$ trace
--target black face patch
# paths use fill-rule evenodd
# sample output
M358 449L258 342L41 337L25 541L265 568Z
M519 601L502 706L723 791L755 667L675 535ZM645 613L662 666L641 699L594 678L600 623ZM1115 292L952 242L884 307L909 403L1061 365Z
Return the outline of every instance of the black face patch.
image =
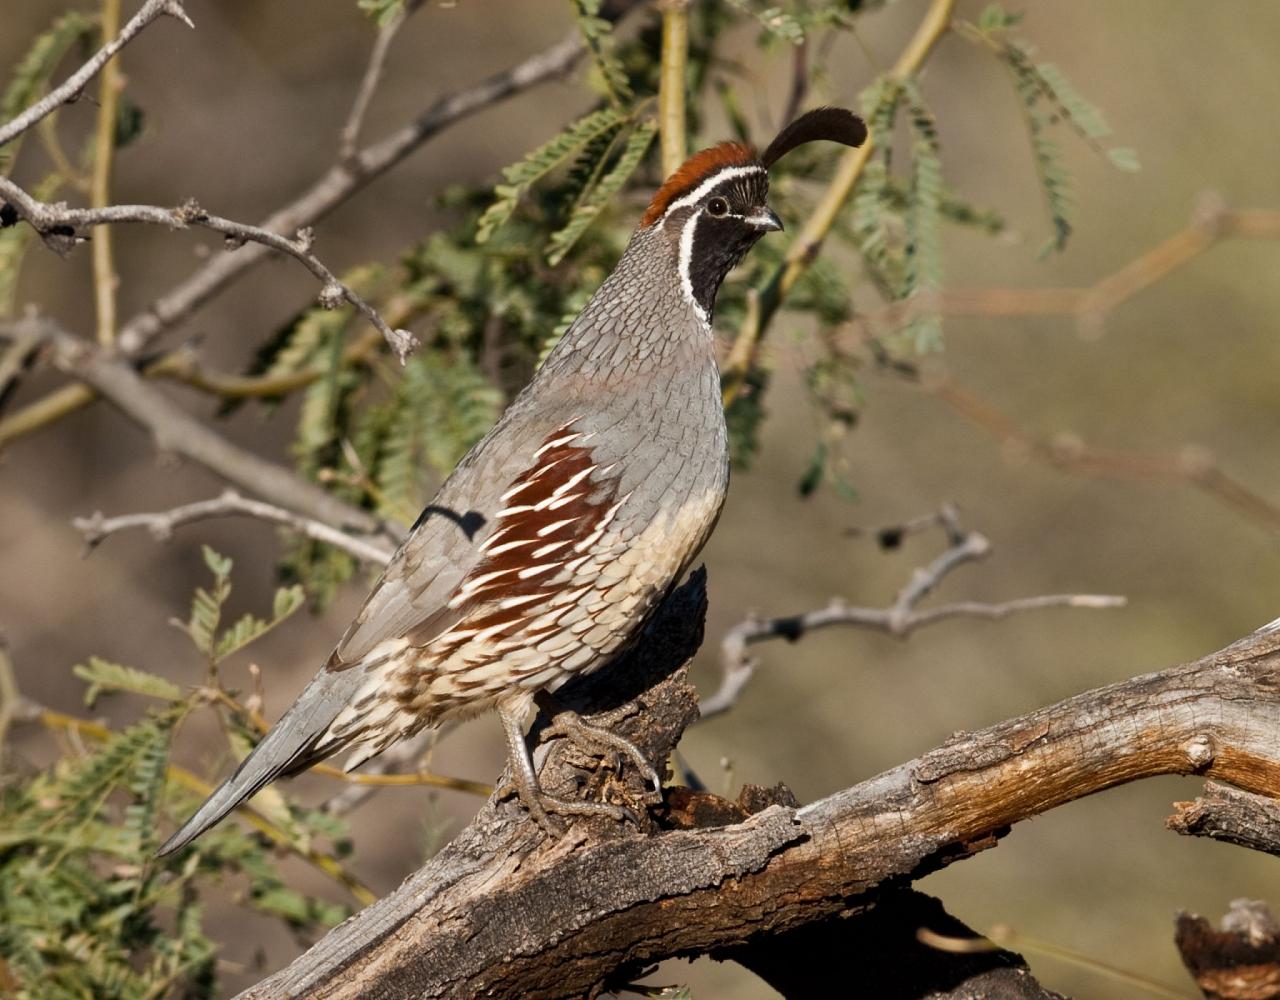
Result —
M722 182L707 189L690 209L672 213L668 221L673 239L678 245L683 242L687 225L693 225L692 240L686 257L682 252L680 263L695 303L710 317L719 288L729 271L739 263L764 232L759 226L745 221L767 210L768 178L764 170L752 170L735 176L729 176Z
M716 295L725 277L741 260L763 234L762 230L731 215L723 218L716 218L701 212L694 223L692 247L688 263L688 278L694 300L709 318L713 311Z

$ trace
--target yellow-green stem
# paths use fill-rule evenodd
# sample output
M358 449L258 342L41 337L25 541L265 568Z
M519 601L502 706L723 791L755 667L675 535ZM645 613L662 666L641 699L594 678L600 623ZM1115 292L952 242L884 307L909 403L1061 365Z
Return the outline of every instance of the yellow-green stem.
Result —
M658 102L661 143L661 159L663 175L669 176L682 164L687 152L686 127L686 76L688 41L688 14L689 0L664 0L662 7L663 30Z
M103 208L109 204L119 95L123 80L120 68L119 54L102 67L99 86L99 104L95 129L94 160L91 181L90 200L92 208ZM94 236L92 247L92 265L98 342L108 346L114 341L116 326L116 276L113 261L111 226L100 226ZM120 0L103 0L101 18L104 43L116 37L120 28Z
M877 138L870 134L864 144L843 154L832 179L799 234L790 246L783 262L769 277L760 291L758 309L749 310L735 341L732 353L736 363L725 367L723 396L726 407L734 399L744 383L749 366L754 364L760 341L774 314L817 255L823 242L869 161ZM890 74L896 80L906 80L918 72L936 45L949 28L956 0L933 0L912 38L897 60Z

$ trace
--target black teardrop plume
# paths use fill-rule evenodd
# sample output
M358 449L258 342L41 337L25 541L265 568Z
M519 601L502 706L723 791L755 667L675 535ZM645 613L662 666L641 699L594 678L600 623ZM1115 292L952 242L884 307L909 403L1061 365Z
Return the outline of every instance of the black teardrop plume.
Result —
M802 115L783 128L760 157L760 162L767 168L796 147L817 140L833 141L852 147L858 147L866 140L867 130L864 121L847 109L827 106L817 108Z

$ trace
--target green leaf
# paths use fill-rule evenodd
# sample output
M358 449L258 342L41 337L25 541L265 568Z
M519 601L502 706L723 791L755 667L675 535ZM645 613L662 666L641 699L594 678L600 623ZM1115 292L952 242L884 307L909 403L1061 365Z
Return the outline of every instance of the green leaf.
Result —
M300 608L305 602L305 592L299 584L290 587L278 589L275 594L272 619L268 622L249 613L245 614L218 637L213 658L219 662L242 649L274 628Z
M603 108L576 121L550 140L528 154L521 160L503 169L505 183L497 185L494 190L494 200L478 221L475 240L482 244L489 240L495 231L509 220L522 196L535 182L576 154L595 138L617 128L627 117L613 108Z
M384 26L392 20L396 15L402 11L404 4L404 0L358 0L357 6L379 26Z
M222 556L207 545L202 545L202 552L205 564L217 580L225 580L231 573L233 566L233 560L229 557Z
M550 237L547 254L548 263L554 266L560 262L594 220L614 199L641 163L657 131L656 121L646 120L632 133L616 163L595 187L585 192L565 226Z
M85 695L85 704L91 706L103 691L117 691L128 692L174 702L182 700L182 692L178 686L159 676L127 666L107 661L95 656L90 656L86 664L78 664L72 667L73 675L90 683Z
M1117 169L1127 172L1137 172L1142 168L1136 150L1128 147L1113 147L1107 150L1108 159Z
M633 95L624 67L613 53L612 25L609 21L598 16L601 8L601 0L574 0L574 11L579 30L601 80L603 93L617 109L631 103Z
M293 614L302 607L305 602L305 591L299 584L294 586L278 588L273 598L272 626L278 624Z
M979 29L987 33L996 33L1009 30L1021 22L1024 14L1006 11L1000 3L991 3L979 14L978 25Z
M816 446L806 470L797 486L798 493L802 497L809 497L817 490L825 477L827 463L828 447L825 441L819 441Z

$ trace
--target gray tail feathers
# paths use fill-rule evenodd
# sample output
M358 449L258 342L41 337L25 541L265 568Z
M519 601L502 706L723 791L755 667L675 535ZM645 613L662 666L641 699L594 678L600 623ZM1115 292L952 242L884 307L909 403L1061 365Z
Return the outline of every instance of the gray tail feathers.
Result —
M349 702L364 672L357 668L338 673L322 670L311 682L297 700L230 777L219 786L189 819L156 852L157 857L168 855L182 848L217 823L239 804L279 777L300 771L342 748L344 744L329 742L317 749L336 716Z

